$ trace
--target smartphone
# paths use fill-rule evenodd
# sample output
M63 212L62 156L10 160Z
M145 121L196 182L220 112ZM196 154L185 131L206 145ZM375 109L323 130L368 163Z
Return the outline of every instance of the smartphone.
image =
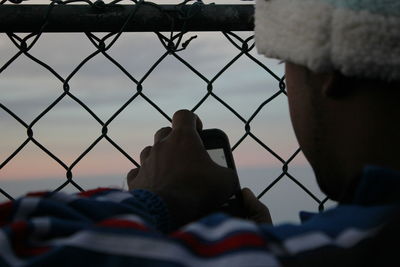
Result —
M216 129L207 129L200 132L200 136L202 140L206 150L213 161L219 165L223 167L233 169L236 173L236 169L232 152L228 137L222 130ZM235 216L243 217L244 213L242 197L240 184L238 179L236 182L237 186L235 192L227 202L223 204L224 205L217 210L220 211L225 212Z

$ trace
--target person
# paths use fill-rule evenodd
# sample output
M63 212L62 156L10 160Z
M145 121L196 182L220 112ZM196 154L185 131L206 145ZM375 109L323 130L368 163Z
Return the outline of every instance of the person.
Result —
M318 214L302 213L302 224L273 225L267 208L247 189L243 189L243 200L248 218L235 218L225 214L211 212L232 195L235 187L235 173L214 163L205 151L198 133L202 128L201 119L189 111L181 110L174 114L171 127L161 128L154 136L154 144L143 149L140 156L141 168L130 170L127 179L130 191L102 188L72 195L60 192L52 193L36 193L0 205L0 265L65 266L263 266L397 266L395 242L399 239L400 161L400 141L398 137L400 62L400 3L396 0L377 1L313 0L258 0L256 6L256 43L258 51L267 56L284 60L290 113L294 129L302 150L312 166L321 189L331 198L339 202L338 206Z

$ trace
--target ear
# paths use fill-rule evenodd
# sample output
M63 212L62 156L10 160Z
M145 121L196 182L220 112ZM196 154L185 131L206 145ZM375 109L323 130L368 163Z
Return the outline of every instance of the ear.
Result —
M336 99L338 100L349 95L353 89L352 86L352 81L341 74L341 73L337 72L333 72L329 74L328 74L324 80L322 85L323 95L329 98Z

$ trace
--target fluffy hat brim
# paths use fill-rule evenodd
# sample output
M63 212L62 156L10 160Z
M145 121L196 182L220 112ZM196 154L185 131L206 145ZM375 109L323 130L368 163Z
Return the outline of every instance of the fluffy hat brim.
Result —
M353 9L334 4L335 1L309 0L257 0L255 19L255 35L258 52L268 57L281 59L305 66L316 72L338 71L347 76L377 79L388 81L400 81L400 16L396 16L396 12L384 13L375 13L365 9Z

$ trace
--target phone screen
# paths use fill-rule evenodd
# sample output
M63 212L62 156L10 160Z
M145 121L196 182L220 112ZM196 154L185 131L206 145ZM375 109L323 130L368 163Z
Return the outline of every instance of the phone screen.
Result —
M222 167L226 168L230 168L236 172L234 161L229 142L228 138L225 133L220 130L214 129L207 129L200 132L200 136L202 139L205 148L211 159L217 164ZM222 205L218 210L224 212L231 214L235 216L243 217L245 216L243 207L242 206L242 197L241 193L240 184L238 180L237 181L237 187L234 194L230 198L227 202ZM238 177L234 178L238 179Z
M226 168L229 168L225 153L223 148L215 148L213 149L208 149L206 150L213 161L219 165ZM237 198L236 194L235 194L231 196L229 200L230 201L237 199ZM226 203L221 207L225 207L225 209L228 205L228 203Z
M225 154L223 149L222 148L218 148L216 149L211 149L207 150L208 153L212 160L219 165L227 168L228 166Z

